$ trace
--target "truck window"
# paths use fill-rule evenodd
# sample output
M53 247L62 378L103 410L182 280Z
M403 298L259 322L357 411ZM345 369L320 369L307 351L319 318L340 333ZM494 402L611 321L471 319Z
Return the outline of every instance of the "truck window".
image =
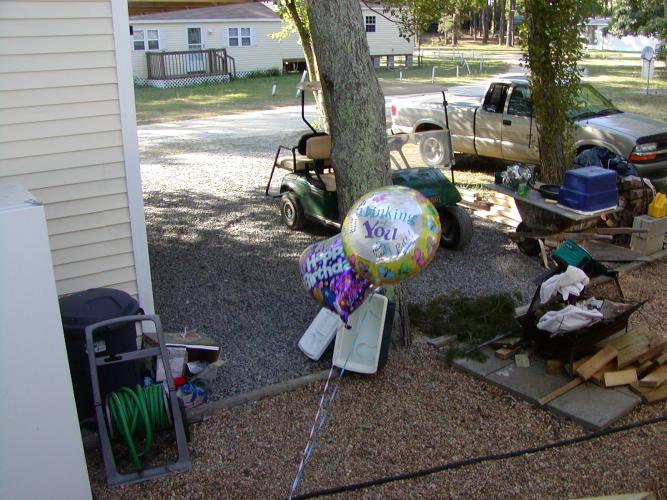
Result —
M530 117L532 112L532 103L529 88L524 85L520 85L513 88L508 104L508 109L507 114L512 115Z
M503 111L509 85L502 83L492 83L486 94L483 105L483 109L488 112L497 113L502 113Z

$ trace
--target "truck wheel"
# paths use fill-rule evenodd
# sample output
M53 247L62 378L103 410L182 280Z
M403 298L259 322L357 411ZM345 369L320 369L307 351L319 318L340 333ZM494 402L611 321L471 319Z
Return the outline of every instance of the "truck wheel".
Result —
M538 240L533 238L523 237L515 241L520 251L526 255L533 257L539 255L541 251ZM522 222L516 227L515 232L518 233L527 232L528 228L526 227L525 223Z
M461 250L470 242L473 232L473 226L472 221L467 211L462 208L454 206L442 208L438 209L442 230L441 240L440 244L443 248L455 250Z
M281 202L281 218L285 225L291 229L296 230L302 228L305 223L305 217L301 206L295 193L290 191L283 194Z
M437 136L427 136L422 138L419 146L422 159L427 166L435 167L442 166L445 161L445 153L446 149Z

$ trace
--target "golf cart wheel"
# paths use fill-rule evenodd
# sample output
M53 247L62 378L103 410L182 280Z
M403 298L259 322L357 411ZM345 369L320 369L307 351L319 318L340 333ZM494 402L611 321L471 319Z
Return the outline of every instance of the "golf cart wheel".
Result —
M440 245L444 248L454 250L461 250L470 242L473 232L473 226L471 218L465 209L456 206L452 207L439 208L438 212L440 217L442 232Z
M515 241L520 251L526 255L533 257L539 255L541 250L537 239L527 237L523 237ZM515 232L518 233L527 232L528 228L526 227L525 223L521 222L516 228Z
M295 193L290 191L283 194L281 204L281 217L285 225L291 229L296 230L302 228L305 223L305 217L301 206Z
M423 137L419 146L422 159L427 166L435 167L442 166L445 162L445 153L446 149L439 137L434 135L432 136L426 135L428 136Z

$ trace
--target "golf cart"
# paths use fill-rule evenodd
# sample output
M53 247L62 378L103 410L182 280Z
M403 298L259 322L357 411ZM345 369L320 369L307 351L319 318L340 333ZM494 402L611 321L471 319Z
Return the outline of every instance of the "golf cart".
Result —
M318 131L305 119L304 106L304 95L306 91L316 91L320 89L319 82L305 82L297 85L301 92L302 119L310 129L293 148L279 145L265 192L266 196L281 197L281 219L291 229L300 229L309 221L340 229L340 216L338 208L334 167L331 163L331 139L329 135ZM409 187L420 192L431 201L439 213L442 227L441 246L450 249L463 249L472 238L472 222L466 210L456 205L462 199L453 182L453 171L451 181L443 174L442 169L451 169L454 160L449 129L408 134L388 135L393 184ZM275 194L269 193L276 168L289 171L281 179L279 192ZM443 103L446 117L446 102L443 98ZM282 152L290 153L281 157Z

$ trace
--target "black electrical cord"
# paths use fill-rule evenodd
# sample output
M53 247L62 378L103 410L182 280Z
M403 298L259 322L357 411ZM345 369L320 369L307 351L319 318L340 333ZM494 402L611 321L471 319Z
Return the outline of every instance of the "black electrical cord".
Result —
M421 477L435 473L484 462L502 460L545 451L550 449L562 447L621 432L661 422L667 421L667 416L663 416L617 427L543 445L510 452L488 455L447 463L429 468L346 485L309 492L302 495L291 497L295 500L307 499L362 489L387 483Z

